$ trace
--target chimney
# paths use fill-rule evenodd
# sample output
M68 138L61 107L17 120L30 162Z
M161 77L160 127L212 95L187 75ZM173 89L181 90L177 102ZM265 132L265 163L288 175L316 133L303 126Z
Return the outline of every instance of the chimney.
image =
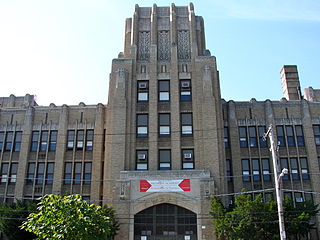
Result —
M281 70L280 73L282 84L283 93L284 97L288 100L301 100L302 98L301 93L300 84L297 67L296 65L284 65Z

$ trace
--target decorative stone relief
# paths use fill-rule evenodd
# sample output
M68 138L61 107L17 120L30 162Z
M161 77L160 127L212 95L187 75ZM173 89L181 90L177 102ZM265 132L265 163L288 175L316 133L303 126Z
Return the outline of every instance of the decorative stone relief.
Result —
M140 18L139 21L139 31L150 31L151 29L151 22L150 18Z
M191 54L190 41L189 31L178 31L178 59L185 60L187 60L191 58Z
M187 17L177 17L177 29L180 30L189 30L189 21Z
M169 31L159 31L158 34L158 60L170 60L170 38Z
M158 16L162 16L161 17L165 16L169 16L170 12L170 8L168 7L158 7L157 10Z
M177 16L188 16L188 7L176 7L176 10Z
M140 7L139 10L139 15L140 19L142 17L150 17L151 15L151 8L147 7L143 8L145 7Z
M164 30L165 30L169 31L170 29L170 21L169 17L160 17L162 18L158 18L158 29L159 31Z
M116 88L124 88L126 83L127 75L127 70L123 68L119 68L117 72L116 83Z
M149 60L150 54L150 32L145 32L139 32L139 42L138 46L139 48L138 55L138 59L141 60Z

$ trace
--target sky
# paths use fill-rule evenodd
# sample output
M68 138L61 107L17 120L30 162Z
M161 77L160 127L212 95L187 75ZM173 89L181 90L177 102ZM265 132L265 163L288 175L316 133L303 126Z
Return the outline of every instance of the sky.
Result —
M123 49L125 19L132 16L135 4L144 7L151 7L154 2L159 6L169 6L173 1L128 0L124 1L90 0L0 0L0 97L17 96L23 96L28 93L36 95L38 104L46 106L51 103L73 105L83 102L87 104L107 103L109 74L111 70L111 62ZM320 68L320 0L227 0L193 1L196 15L204 17L206 36L206 46L217 59L222 96L225 100L248 101L252 98L259 100L278 100L282 98L282 91L279 71L283 65L297 65L302 89L310 86L320 89L320 76L316 73ZM188 5L189 1L174 1L177 7Z

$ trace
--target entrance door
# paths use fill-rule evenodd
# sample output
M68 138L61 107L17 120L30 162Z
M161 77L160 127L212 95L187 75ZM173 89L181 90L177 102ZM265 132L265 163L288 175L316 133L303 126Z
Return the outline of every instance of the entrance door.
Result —
M171 204L159 204L144 210L135 215L134 220L134 239L138 240L197 240L197 219L196 214L184 208Z

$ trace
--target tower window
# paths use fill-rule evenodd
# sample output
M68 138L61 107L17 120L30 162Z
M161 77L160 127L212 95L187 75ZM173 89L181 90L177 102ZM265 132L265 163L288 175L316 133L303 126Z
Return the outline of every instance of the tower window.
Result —
M137 137L147 137L148 135L148 115L146 114L138 114L137 117Z
M170 99L170 82L167 80L162 80L158 82L159 96L159 101L169 101Z
M193 149L183 149L182 152L182 169L194 169L194 156Z
M192 118L192 113L182 113L181 116L181 132L182 136L191 136L193 135Z
M320 125L313 125L313 131L314 135L315 143L317 146L320 146Z
M136 170L148 170L148 150L137 150L136 153Z
M249 160L247 159L242 159L242 178L244 182L249 182L251 180L250 173L250 167Z
M166 114L159 114L159 134L160 138L162 136L170 136L170 114L164 113Z
M189 80L181 80L180 83L180 100L183 101L190 101L192 100L191 89L191 81Z
M138 97L138 101L141 102L145 101L144 102L148 101L149 87L148 81L139 81L137 82L137 86L138 94L137 92Z
M171 151L169 150L159 150L159 170L170 170L171 168Z
M284 132L283 126L276 126L277 135L278 143L280 147L284 147L286 146Z
M239 127L239 133L240 147L243 148L244 148L248 147L247 138L247 131L246 127Z

